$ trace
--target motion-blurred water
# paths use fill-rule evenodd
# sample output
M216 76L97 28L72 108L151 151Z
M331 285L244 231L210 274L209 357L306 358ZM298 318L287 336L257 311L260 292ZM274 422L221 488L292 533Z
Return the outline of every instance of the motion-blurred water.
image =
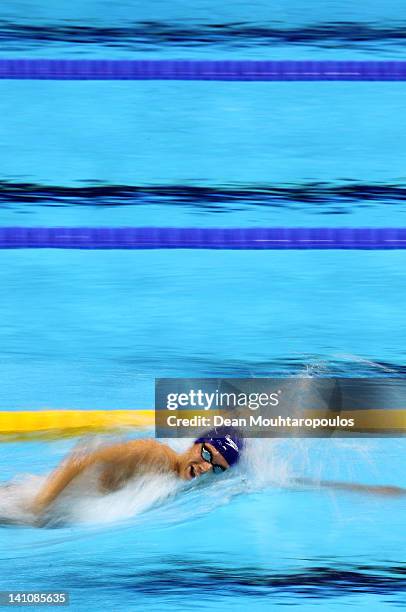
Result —
M1 225L352 226L405 225L405 87L403 83L350 83L0 82L0 221ZM1 589L69 590L73 609L140 610L267 610L276 605L297 605L302 610L384 609L401 605L404 592L404 500L293 486L295 476L404 486L404 441L395 439L253 441L239 470L183 487L169 479L130 483L126 488L104 498L78 482L39 528L26 508L45 476L72 447L71 441L7 443L0 454ZM136 252L5 251L0 254L0 362L2 374L0 409L23 410L50 408L151 408L155 376L261 376L317 373L350 376L404 376L404 316L405 252ZM0 5L0 53L2 57L344 59L404 59L406 13L402 2L267 2L140 2L13 0Z
M319 604L334 610L346 605L361 609L366 603L375 610L402 604L404 544L401 539L405 503L403 498L375 497L371 495L297 486L291 480L297 476L404 485L406 480L392 469L403 452L401 440L330 440L249 441L244 461L238 468L217 478L213 477L181 485L162 477L140 483L130 483L125 489L104 497L91 492L85 482L76 486L51 513L42 529L25 526L32 518L22 507L37 489L43 476L20 477L18 484L0 489L0 512L3 525L0 564L3 587L10 589L26 588L68 590L75 610L84 610L100 601L109 609L124 608L155 610L157 605L169 610L184 609L200 601L209 609L246 606L259 611L270 605L300 605L307 609ZM44 474L70 449L71 442L62 441L55 443L25 442L10 445L8 455L12 461L1 458L2 475L12 477L28 468ZM20 527L3 527L6 520L20 523Z
M382 57L398 58L403 56L406 18L403 3L399 0L391 0L383 4L374 0L359 4L346 0L339 2L332 0L326 3L315 0L307 2L278 0L271 3L261 0L248 3L239 1L220 4L211 0L200 0L197 5L187 4L184 0L143 2L139 0L128 0L113 4L106 0L60 1L56 3L29 0L11 1L5 0L0 8L0 32L2 48L6 54L41 56L67 55L125 57L137 55L148 56L184 57L188 55L229 57L243 53L245 57L295 57L300 54L310 58L348 57L360 59L378 54Z

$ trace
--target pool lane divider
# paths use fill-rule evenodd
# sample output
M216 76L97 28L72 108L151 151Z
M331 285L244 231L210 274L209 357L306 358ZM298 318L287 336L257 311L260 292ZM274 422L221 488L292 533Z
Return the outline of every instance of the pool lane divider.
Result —
M406 248L406 228L366 228L321 227L313 228L299 227L251 228L186 228L164 227L0 227L0 249L38 249L42 248L59 249L227 249L235 250L338 249L379 250Z
M153 427L154 423L154 410L50 410L28 411L0 411L0 441L6 439L41 437L54 438L84 435L90 433L106 432L127 429L141 429Z
M406 61L342 61L242 60L120 60L96 59L0 59L0 79L65 80L165 80L220 81L406 81Z
M0 411L0 442L8 442L18 440L43 439L57 439L65 437L74 437L93 434L127 432L137 430L149 430L155 426L155 412L152 408L148 410L50 410L28 411ZM352 436L359 434L392 435L402 436L406 434L406 410L370 409L371 410L343 411L337 413L344 419L356 417L354 428L341 428ZM309 410L303 412L303 417L324 418L332 415L322 411ZM285 430L287 435L292 431Z

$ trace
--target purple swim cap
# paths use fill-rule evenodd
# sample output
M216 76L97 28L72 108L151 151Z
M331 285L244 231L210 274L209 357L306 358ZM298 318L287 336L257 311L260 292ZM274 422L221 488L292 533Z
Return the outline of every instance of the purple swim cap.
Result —
M208 443L218 450L230 466L231 466L238 462L243 446L243 440L238 436L238 432L234 429L224 427L213 429L207 432L201 437L195 440L195 444L200 443Z

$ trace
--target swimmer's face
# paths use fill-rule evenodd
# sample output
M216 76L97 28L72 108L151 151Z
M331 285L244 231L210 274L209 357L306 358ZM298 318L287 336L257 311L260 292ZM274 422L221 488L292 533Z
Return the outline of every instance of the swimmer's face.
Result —
M182 456L179 468L179 474L182 479L187 480L191 480L214 470L217 473L225 470L229 468L229 464L227 462L218 450L210 444L205 442L206 443L196 443L187 451Z

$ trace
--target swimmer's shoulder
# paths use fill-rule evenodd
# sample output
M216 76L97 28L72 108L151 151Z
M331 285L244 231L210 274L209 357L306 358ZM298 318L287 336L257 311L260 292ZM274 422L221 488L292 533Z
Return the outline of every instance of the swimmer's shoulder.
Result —
M144 471L171 472L177 470L177 454L170 447L159 442L153 439L137 439L118 443L104 447L96 452L91 458L91 463L100 462L126 470L129 473Z
M166 453L168 452L173 453L175 452L166 445L154 439L135 439L124 443L125 446L136 451L152 451L158 453Z
M144 439L140 440L132 440L127 443L127 448L139 461L151 464L151 463L165 467L172 468L176 463L177 455L175 451L168 446L154 439Z

